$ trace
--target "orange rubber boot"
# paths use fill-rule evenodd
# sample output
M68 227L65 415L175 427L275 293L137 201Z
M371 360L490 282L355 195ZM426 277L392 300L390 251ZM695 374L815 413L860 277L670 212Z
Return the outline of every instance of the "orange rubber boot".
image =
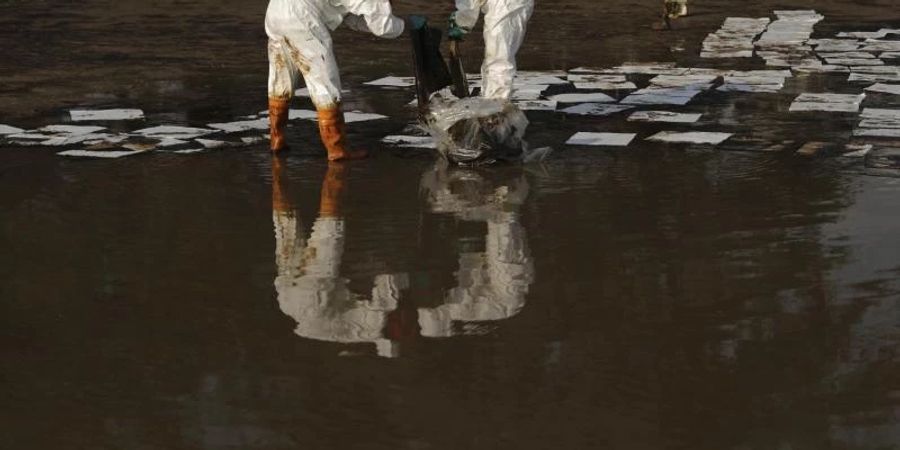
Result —
M318 108L318 122L321 139L327 151L329 161L349 160L360 159L367 157L367 152L363 150L348 150L346 147L346 132L343 112L341 110L340 103L330 108Z
M270 128L270 150L274 153L287 150L287 143L284 135L289 116L289 99L279 99L270 97L268 101Z

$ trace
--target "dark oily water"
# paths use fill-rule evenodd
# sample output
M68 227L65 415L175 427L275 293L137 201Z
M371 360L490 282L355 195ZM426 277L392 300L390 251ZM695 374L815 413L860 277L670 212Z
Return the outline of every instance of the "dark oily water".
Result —
M429 152L378 151L368 162L329 166L321 157L313 125L297 125L288 133L295 152L274 161L262 146L184 156L154 154L110 161L63 159L44 149L5 148L0 155L0 313L2 329L0 448L222 449L226 448L421 449L900 449L900 211L900 178L863 176L836 159L799 158L791 154L733 151L768 143L838 140L854 125L846 116L785 113L796 92L846 90L840 81L826 76L789 79L783 96L709 94L684 110L704 113L699 129L739 134L719 150L636 142L623 150L566 148L559 144L576 131L629 131L647 135L670 126L533 114L529 141L558 148L544 164L466 170L441 166ZM206 123L260 111L264 95L263 6L238 2L84 2L78 5L52 1L2 4L0 76L0 120L57 124L64 109L76 105L144 108L152 120ZM540 1L520 64L535 71L656 60L695 64L701 40L729 15L764 17L776 8L813 8L826 16L816 34L898 27L893 2L703 2L674 34L650 29L662 6L652 3ZM378 138L405 125L410 91L359 90L359 81L408 73L407 45L338 32L338 55L356 108L392 115L382 123L351 124L354 142L379 151ZM467 68L478 67L479 37L466 48ZM424 1L396 5L405 13L423 9ZM435 22L444 6L428 4Z

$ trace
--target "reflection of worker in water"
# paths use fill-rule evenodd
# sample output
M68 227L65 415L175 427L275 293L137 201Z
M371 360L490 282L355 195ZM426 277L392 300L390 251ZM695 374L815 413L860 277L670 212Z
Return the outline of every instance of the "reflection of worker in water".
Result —
M419 321L424 337L446 337L454 334L453 324L504 320L518 314L524 306L528 289L534 278L533 262L529 255L525 231L519 221L518 210L528 195L528 183L521 176L495 187L475 172L459 169L449 172L443 160L437 168L423 177L422 188L427 194L432 212L451 214L464 221L486 222L487 226L484 253L464 253L460 255L456 286L447 292L443 305L433 308L419 308Z
M525 236L516 211L527 196L528 187L523 177L493 188L475 173L459 170L448 173L445 165L423 177L423 188L428 194L431 212L452 214L462 220L487 223L486 251L460 254L456 286L448 291L440 305L433 308L416 308L414 300L402 294L410 287L407 274L376 276L370 299L350 292L347 279L339 276L344 247L344 220L341 215L341 197L344 190L344 166L338 163L330 164L322 186L319 215L312 228L311 236L306 240L295 206L289 201L282 160L273 157L273 217L276 239L276 260L278 271L275 283L280 308L297 322L296 333L306 338L341 343L374 343L380 356L397 357L402 344L419 336L446 337L454 334L453 323L489 322L507 319L517 314L524 307L526 294L534 276Z
M287 148L284 132L289 117L289 103L298 84L299 74L303 76L311 98L317 109L320 135L330 160L352 159L365 157L366 153L362 151L351 151L346 148L346 136L344 118L341 108L341 86L339 72L333 51L330 32L343 23L354 30L368 32L380 37L395 38L404 31L404 21L393 15L390 0L270 0L265 20L265 27L269 40L268 48L269 62L269 81L268 85L271 151L276 152Z
M481 12L484 13L484 29L485 55L482 67L482 96L488 98L509 99L512 93L514 77L516 72L516 55L525 37L526 27L534 8L534 0L455 0L456 10L451 17L448 37L452 39L460 39L476 25Z
M338 163L330 163L322 186L319 215L313 226L311 235L307 241L295 206L289 201L282 160L273 157L273 217L276 239L276 260L278 271L275 283L280 309L297 321L296 334L307 338L332 342L351 343L374 343L381 356L396 356L398 339L406 335L399 325L407 322L405 314L409 308L399 308L400 292L408 287L408 277L404 275L380 275L375 278L371 298L366 299L349 291L348 279L340 277L340 269L344 248L344 221L341 215L341 199L344 189L346 168Z

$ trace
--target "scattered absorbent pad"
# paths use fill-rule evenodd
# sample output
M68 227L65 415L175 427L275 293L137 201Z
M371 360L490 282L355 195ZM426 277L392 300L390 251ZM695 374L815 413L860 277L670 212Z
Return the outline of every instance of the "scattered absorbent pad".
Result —
M867 137L900 137L900 110L894 109L872 108L865 108L860 116L863 120L859 124L859 128L854 130L854 136Z
M567 94L561 94L550 97L550 98L558 103L611 103L615 102L615 99L603 93L569 93Z
M568 114L596 116L607 116L635 108L631 106L611 104L595 103L585 103L562 109L561 111Z
M62 156L74 157L97 158L115 159L134 155L146 152L148 150L132 150L128 151L124 150L101 150L97 151L93 150L67 150L56 154Z
M385 87L410 87L415 86L415 80L411 77L401 77L390 76L363 83L366 85Z
M107 121L134 120L144 118L144 112L139 109L108 109L104 110L69 110L72 121Z
M367 121L385 119L388 117L383 115L372 113L365 113L357 111L353 111L351 112L347 112L344 114L345 122L349 123Z
M595 146L607 146L624 147L629 145L636 136L634 133L621 133L599 132L578 132L568 139L566 143L568 145Z
M639 111L632 114L628 117L628 121L653 122L684 123L693 123L698 121L703 115L699 113L680 113L665 111Z
M50 125L41 128L37 131L48 133L65 134L63 135L73 136L90 134L107 129L105 127L95 126L58 125Z
M26 130L6 125L0 124L0 135L6 135L22 133Z
M207 125L211 128L223 131L226 133L235 133L253 130L265 130L269 128L269 120L267 117L259 119L221 123L211 123Z
M681 132L663 131L648 138L646 140L670 143L681 143L704 144L717 145L723 142L732 136L732 133L711 132Z
M557 102L554 100L524 100L522 101L514 101L514 104L520 109L524 111L555 111L557 107Z
M866 91L873 92L900 95L900 84L888 84L878 83L876 84L865 88Z
M819 111L824 112L858 112L861 104L865 97L865 94L842 94L820 93L805 93L799 95L790 106L789 111L795 112Z
M413 136L391 135L383 138L382 142L404 148L417 148L436 149L437 147L432 136Z
M191 139L218 132L218 130L178 126L158 126L135 131L134 133L148 137L161 139L166 137L178 139Z

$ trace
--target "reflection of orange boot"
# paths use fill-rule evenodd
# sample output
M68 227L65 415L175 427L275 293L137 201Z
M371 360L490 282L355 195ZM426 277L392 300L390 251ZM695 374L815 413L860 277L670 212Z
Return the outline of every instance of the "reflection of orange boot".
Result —
M284 164L280 157L272 157L272 188L273 196L272 198L273 210L280 212L285 212L291 209L291 205L286 192L286 181L284 178Z
M319 217L340 217L340 211L341 197L344 189L345 171L346 169L344 165L330 162L323 182L320 200L320 204Z
M270 97L268 101L270 128L270 148L273 154L287 149L287 144L284 134L289 116L289 99L280 99Z
M331 107L318 109L318 121L321 139L327 151L329 161L361 159L367 157L367 152L360 150L354 151L346 149L346 134L344 116L339 103Z

